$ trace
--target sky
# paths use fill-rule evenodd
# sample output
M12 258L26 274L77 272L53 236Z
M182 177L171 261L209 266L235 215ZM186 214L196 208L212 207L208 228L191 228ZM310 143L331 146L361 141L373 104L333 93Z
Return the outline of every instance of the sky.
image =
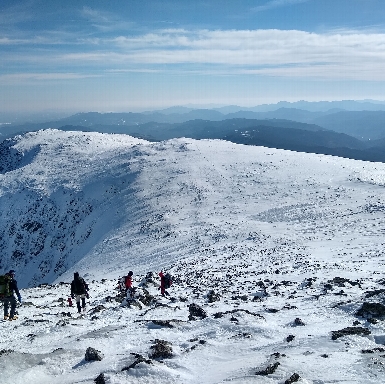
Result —
M381 0L226 0L119 0L109 1L49 0L1 0L0 8L0 112L75 111L124 112L166 108L175 105L229 105L252 106L280 101L366 99L385 100L385 2Z

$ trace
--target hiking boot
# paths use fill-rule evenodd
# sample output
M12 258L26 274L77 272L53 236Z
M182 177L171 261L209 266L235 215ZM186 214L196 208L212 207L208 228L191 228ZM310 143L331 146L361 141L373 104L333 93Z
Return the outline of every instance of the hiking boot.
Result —
M16 316L12 316L14 317L9 317L9 321L16 320L19 318Z
M9 315L5 315L4 318L4 320L8 320L9 319Z

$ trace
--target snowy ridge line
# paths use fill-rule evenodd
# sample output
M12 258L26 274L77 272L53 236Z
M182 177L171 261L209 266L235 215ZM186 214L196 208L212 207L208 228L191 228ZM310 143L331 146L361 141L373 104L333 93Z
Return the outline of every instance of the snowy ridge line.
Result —
M383 376L380 351L384 342L382 302L385 290L381 272L385 263L383 252L383 185L384 164L362 162L333 157L238 145L223 141L177 139L160 143L149 143L125 136L47 130L16 137L8 146L24 157L22 166L0 174L0 228L1 270L16 269L24 301L18 321L0 323L0 380L5 383L50 383L93 382L102 373L108 383L221 383L229 380L235 383L283 383L293 377L300 383L353 382L378 383ZM133 269L136 287L147 272L152 271L156 277L130 308L122 302L115 289L117 279L129 271ZM90 283L91 296L86 313L79 317L67 306L68 286L76 270ZM157 272L169 270L176 279L168 297L159 296ZM94 347L104 355L101 361L89 362L84 359L87 347ZM149 322L136 322L144 312ZM167 354L162 357L154 357L162 347ZM372 183L363 183L359 180L376 180Z

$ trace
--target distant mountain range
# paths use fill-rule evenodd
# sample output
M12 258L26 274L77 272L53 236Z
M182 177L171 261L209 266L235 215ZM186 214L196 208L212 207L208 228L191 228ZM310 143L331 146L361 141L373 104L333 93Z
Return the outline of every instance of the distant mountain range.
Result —
M80 113L54 121L39 123L28 123L20 125L9 124L0 126L0 139L5 139L24 132L50 128L55 128L67 131L93 131L105 133L121 133L153 141L158 141L181 137L187 137L197 139L221 139L248 145L257 145L305 152L320 153L370 161L385 161L385 103L368 101L362 102L355 101L323 102L313 103L302 101L294 103L282 102L272 105L265 105L249 108L231 106L209 109L197 109L186 107L173 107L158 111L149 111L141 113L100 113L94 112Z

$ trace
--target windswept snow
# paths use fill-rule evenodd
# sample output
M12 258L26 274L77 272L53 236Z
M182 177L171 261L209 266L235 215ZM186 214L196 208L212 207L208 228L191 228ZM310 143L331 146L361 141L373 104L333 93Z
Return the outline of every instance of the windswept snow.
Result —
M90 383L102 372L107 383L283 383L297 372L299 383L380 383L384 375L385 334L381 318L367 319L355 314L364 302L382 303L385 290L382 272L384 261L385 165L327 156L232 144L225 141L181 139L152 143L121 135L46 130L20 136L2 143L0 149L0 239L2 272L15 268L25 303L21 307L19 321L0 323L0 380L4 383ZM159 295L157 280L146 289L155 297L148 306L129 308L114 300L116 279L131 270L135 272L135 286L149 270L157 274L161 269L170 271L177 277L167 299ZM79 271L91 285L91 300L84 318L76 318L74 310L65 306L73 271ZM142 362L133 368L121 371L135 361L134 352L149 359L155 338L172 342L173 357ZM353 326L368 329L370 335L347 335L332 341L332 332ZM91 345L106 356L100 362L84 362L84 352ZM194 302L207 312L207 318L189 320L189 306ZM208 295L211 290L219 294L219 301L210 302ZM167 320L173 328L154 324L153 320ZM264 375L255 375L269 367L274 371ZM301 319L305 325L297 324L294 319ZM40 283L54 284L37 288Z

